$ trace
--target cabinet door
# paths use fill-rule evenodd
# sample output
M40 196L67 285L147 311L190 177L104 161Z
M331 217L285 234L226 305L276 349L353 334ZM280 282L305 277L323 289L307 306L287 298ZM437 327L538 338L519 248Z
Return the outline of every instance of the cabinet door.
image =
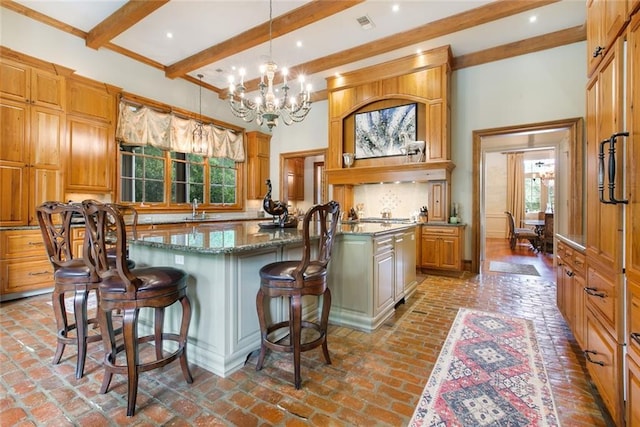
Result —
M108 123L75 117L69 117L67 121L68 137L68 150L69 156L67 172L67 189L84 191L108 193L112 191L112 172L115 168L115 141L112 128Z
M32 68L31 73L30 96L30 100L33 105L42 106L54 109L61 110L64 108L65 100L65 86L63 77L36 68Z
M590 75L594 71L600 61L619 34L623 27L626 19L627 9L626 1L591 0L587 2L587 40L588 70Z
M426 234L422 234L421 259L421 267L426 268L436 268L440 267L438 254L439 250L439 236L437 236Z
M29 110L26 104L0 98L0 152L0 226L26 225L28 220L29 199L29 175L28 171L29 153Z
M374 257L374 316L381 312L390 305L394 303L395 262L394 251L379 254Z
M630 427L640 427L640 404L636 403L640 401L640 364L634 360L631 356L627 356L627 388L628 392L627 401L627 425ZM633 404L630 402L636 402Z
M262 199L268 190L264 182L270 178L270 135L259 133L261 132L247 132L247 199Z
M405 242L407 236L400 234L395 236L395 242L394 240L396 262L395 275L394 301L399 301L404 297L406 268L405 267L407 255L406 253L407 249Z
M640 106L638 102L640 98L640 12L637 12L628 27L627 40L627 109L626 120L630 136L627 141L626 172L627 197L629 201L627 207L625 228L626 232L625 254L626 258L625 267L628 281L640 283Z
M440 240L439 251L440 249L440 267L453 270L461 270L459 254L459 241L458 237L442 237Z
M3 77L0 80L0 95L6 98L24 102L28 101L29 94L30 74L30 67L23 64L3 59L0 62L0 75Z
M591 262L595 261L602 268L606 269L612 276L621 270L623 253L619 242L623 241L622 231L623 227L622 220L623 205L601 203L599 199L598 178L600 169L599 154L601 142L610 138L613 133L622 131L623 119L622 70L622 44L617 42L615 51L609 52L587 89L587 195L587 223L586 250ZM621 198L623 173L616 173L616 197ZM616 162L619 166L623 164L621 144L618 145ZM605 168L608 163L608 152L609 146L605 144ZM608 197L607 184L604 193ZM608 175L605 170L604 175Z

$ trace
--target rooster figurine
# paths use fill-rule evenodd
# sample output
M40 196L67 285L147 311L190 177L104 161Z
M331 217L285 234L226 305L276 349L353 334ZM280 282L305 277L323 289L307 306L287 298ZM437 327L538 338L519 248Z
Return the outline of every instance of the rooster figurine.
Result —
M283 228L297 227L298 221L296 217L289 216L286 203L272 200L272 185L270 179L266 179L266 183L268 190L263 200L263 210L274 217L273 223L266 223L260 224L260 227L265 228L272 228L276 226Z

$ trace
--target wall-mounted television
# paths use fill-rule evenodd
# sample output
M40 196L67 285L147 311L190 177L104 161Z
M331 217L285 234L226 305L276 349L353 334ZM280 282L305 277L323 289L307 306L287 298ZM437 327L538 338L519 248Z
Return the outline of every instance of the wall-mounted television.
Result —
M416 124L417 112L417 103L403 105L355 114L355 159L371 158L403 155L407 154L402 149L408 141L415 141L417 136Z

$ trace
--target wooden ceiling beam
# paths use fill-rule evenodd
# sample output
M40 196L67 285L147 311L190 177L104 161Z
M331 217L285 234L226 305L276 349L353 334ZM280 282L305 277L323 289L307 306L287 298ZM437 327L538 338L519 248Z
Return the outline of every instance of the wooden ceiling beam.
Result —
M583 25L554 32L527 39L514 42L453 58L452 66L452 70L457 70L463 68L491 62L561 46L586 40L586 27Z
M408 46L460 31L554 3L560 0L529 0L525 1L497 0L488 4L454 15L399 33L368 43L288 68L290 75L304 74L309 75L382 54ZM245 87L251 88L257 87L260 78L245 81Z
M98 49L128 29L165 4L170 0L130 0L108 17L95 26L86 36L86 46L94 49Z
M269 40L269 20L242 33L175 63L167 67L165 73L168 78L176 78L201 67L256 46ZM272 31L273 39L314 23L329 16L333 15L363 2L364 0L314 0L281 16L274 18L272 22Z

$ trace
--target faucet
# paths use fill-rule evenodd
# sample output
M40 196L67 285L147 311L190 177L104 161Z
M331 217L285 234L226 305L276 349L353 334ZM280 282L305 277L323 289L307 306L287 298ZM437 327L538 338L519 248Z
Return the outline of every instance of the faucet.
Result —
M198 207L198 199L196 198L194 198L192 204L192 219L195 219L196 217L196 211Z

